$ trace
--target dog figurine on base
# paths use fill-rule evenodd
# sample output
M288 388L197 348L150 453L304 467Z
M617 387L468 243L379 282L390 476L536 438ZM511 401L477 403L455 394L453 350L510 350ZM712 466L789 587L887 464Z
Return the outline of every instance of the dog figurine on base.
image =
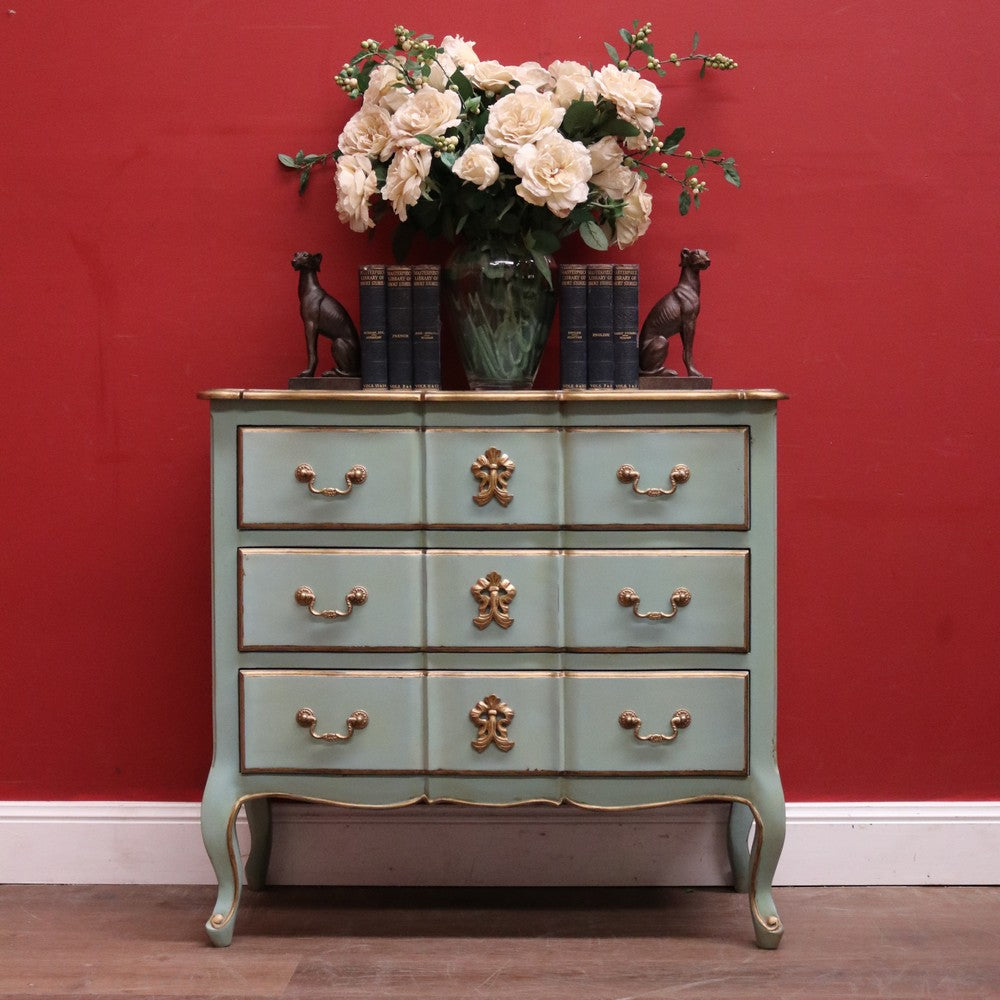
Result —
M323 378L334 377L356 379L360 376L360 346L358 333L354 323L342 305L322 289L317 280L323 254L301 251L294 254L291 263L293 269L299 272L298 293L308 355L308 366L299 374L298 379L314 378L317 362L317 341L320 334L330 339L334 367L323 374Z
M696 322L700 309L700 273L709 267L710 261L707 251L703 249L692 250L684 248L680 256L681 277L675 288L656 303L647 315L639 335L640 376L676 376L678 372L664 367L670 337L679 333L682 345L682 356L689 378L706 378L694 366L692 356Z

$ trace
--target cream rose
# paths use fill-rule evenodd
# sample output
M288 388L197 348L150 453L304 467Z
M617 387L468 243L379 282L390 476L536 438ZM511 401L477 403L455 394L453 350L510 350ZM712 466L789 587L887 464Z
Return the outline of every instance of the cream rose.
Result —
M468 41L461 36L446 35L441 42L441 47L456 66L465 69L476 65L481 61L474 50L476 42Z
M407 220L407 209L417 203L423 190L423 183L430 171L432 156L431 148L424 146L400 149L394 156L389 166L385 184L382 190L382 197L391 203L393 210L402 222Z
M610 64L594 73L594 78L601 95L614 104L620 117L636 126L643 132L652 132L654 127L653 119L658 114L662 96L658 88L651 82L641 77L638 72L631 70L622 70Z
M499 166L490 150L486 145L480 143L469 146L465 151L455 162L453 168L454 174L463 180L475 184L479 190L484 190L496 181L499 175Z
M556 131L565 114L565 109L556 107L549 97L523 87L501 98L491 107L484 133L484 140L494 154L511 161L520 149Z
M513 77L522 86L528 87L539 92L547 92L553 89L555 80L551 73L537 62L526 62L514 67L510 67Z
M364 154L355 153L342 156L337 160L335 179L337 193L336 208L340 221L348 225L352 231L362 232L375 226L369 212L369 200L377 192L377 180L371 159Z
M636 242L648 229L651 221L652 197L647 193L645 184L640 177L626 196L623 215L615 221L614 241L620 248L624 248Z
M521 179L515 190L525 200L532 204L546 207L558 217L566 217L575 206L586 201L589 193L588 184L592 171L589 154L581 142L572 142L556 132L550 132L535 143L521 147L513 158L514 171Z
M353 154L362 153L377 160L390 138L390 116L387 110L375 104L370 104L361 108L347 123L338 140L338 149L345 154Z
M417 135L442 136L448 129L459 125L462 106L461 98L453 91L440 92L431 87L424 87L410 95L391 117L389 130L390 138L382 154L382 159L387 159L395 150L422 146Z
M497 93L510 86L514 78L512 68L493 60L485 60L477 63L472 67L469 75L472 83L481 90L491 93Z
M581 100L596 102L599 95L597 85L589 68L579 62L569 61L556 61L549 65L548 71L555 80L552 98L560 106L566 108L574 101Z
M604 170L621 164L624 154L615 136L606 136L588 147L592 165L595 174Z
M395 68L388 64L381 64L373 70L370 76L368 86L364 93L363 102L364 106L375 105L383 107L391 114L397 110L405 101L411 92L403 83L403 78Z

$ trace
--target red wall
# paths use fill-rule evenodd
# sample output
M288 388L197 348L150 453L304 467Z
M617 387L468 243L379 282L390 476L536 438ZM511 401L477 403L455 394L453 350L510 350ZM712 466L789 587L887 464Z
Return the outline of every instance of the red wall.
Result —
M3 625L0 703L0 798L189 799L198 798L210 756L208 413L195 391L212 386L279 386L303 364L290 253L322 249L326 288L356 310L356 264L388 256L387 232L372 245L335 221L330 173L300 201L274 153L330 150L352 106L331 78L362 36L388 37L403 8L378 0L354 8L324 0L137 3L16 0L16 13L0 13L3 212L0 221L0 328L3 332ZM719 387L776 386L792 395L781 411L780 483L781 763L790 800L994 799L1000 796L997 574L1000 471L993 425L1000 347L998 14L993 0L913 0L905 6L832 4L822 0L700 0L658 17L656 8L626 13L655 21L658 52L683 51L698 28L705 48L737 57L740 70L723 76L670 70L663 119L692 126L691 145L736 151L745 182L741 192L714 180L700 212L678 218L673 188L662 187L650 233L626 257L643 267L643 309L672 284L681 245L709 248L697 358ZM420 29L475 38L484 58L604 61L603 47L625 20L592 0L547 13L525 0L476 5L430 0ZM554 384L550 354L539 385ZM577 244L563 258L585 257Z

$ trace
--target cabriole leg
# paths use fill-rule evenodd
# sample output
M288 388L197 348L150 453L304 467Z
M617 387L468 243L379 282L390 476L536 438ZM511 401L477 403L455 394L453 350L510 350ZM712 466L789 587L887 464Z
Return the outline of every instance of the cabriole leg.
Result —
M776 949L783 933L783 927L775 906L772 893L772 884L785 836L785 807L779 784L777 795L756 802L756 826L753 843L750 894L750 902L757 944L763 949Z
M206 925L206 931L212 944L223 947L231 943L241 887L239 846L236 837L235 820L240 801L215 795L211 792L213 783L210 777L202 804L201 825L204 844L218 881L218 896L213 913Z

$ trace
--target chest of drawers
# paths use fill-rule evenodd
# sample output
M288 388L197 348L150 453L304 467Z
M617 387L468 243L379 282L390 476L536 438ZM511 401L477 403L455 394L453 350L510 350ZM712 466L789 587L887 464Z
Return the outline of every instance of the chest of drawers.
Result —
M679 802L730 802L729 851L735 887L748 894L757 944L776 948L782 932L770 890L784 835L784 803L775 756L775 412L780 393L768 390L687 392L359 393L211 390L212 458L214 649L214 755L202 805L203 839L220 883L216 907L206 926L213 944L231 942L243 875L235 835L236 815L245 810L252 840L245 876L253 887L266 881L272 798L290 798L376 808L442 801L496 805L538 802L621 811Z

